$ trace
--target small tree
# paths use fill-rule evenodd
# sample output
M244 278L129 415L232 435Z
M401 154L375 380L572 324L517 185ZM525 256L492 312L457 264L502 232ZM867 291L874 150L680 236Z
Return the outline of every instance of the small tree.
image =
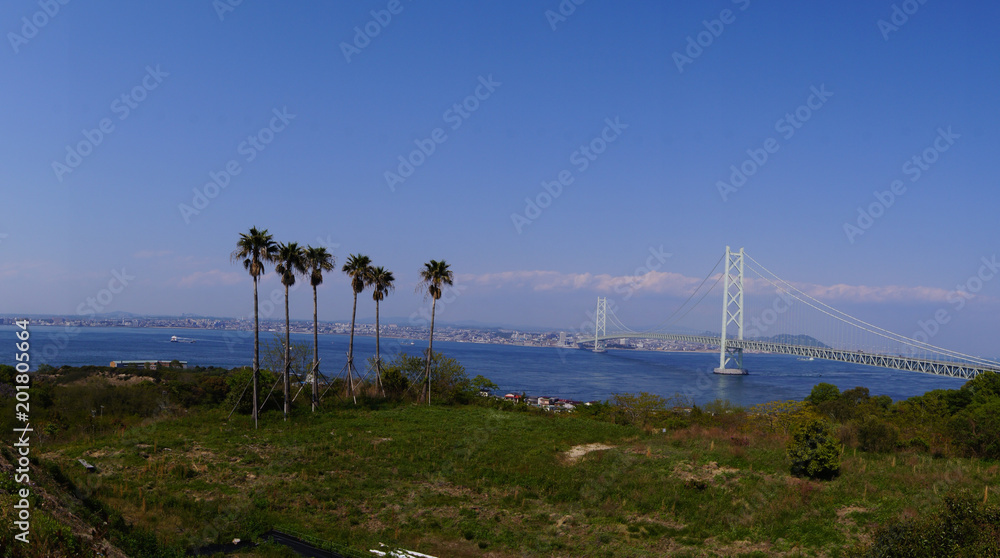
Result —
M491 395L493 391L499 389L499 386L487 378L481 375L478 375L472 379L471 384L474 389L478 390L480 394L485 393Z
M226 378L228 389L227 395L223 403L223 409L233 409L240 414L253 414L254 411L251 398L243 397L243 392L250 381L253 374L253 368L244 367L232 371ZM260 382L266 385L273 384L279 376L266 369L257 372ZM279 406L276 401L269 402L269 408L278 410Z
M841 394L837 386L829 383L820 383L814 386L810 394L806 399L806 401L818 406L824 402L837 400Z
M863 451L884 453L889 452L895 449L899 438L899 429L895 426L884 420L874 415L869 415L858 423L857 430L858 445Z
M653 417L667 410L667 402L663 397L645 392L641 392L637 394L621 393L613 394L610 402L614 409L614 414L618 422L641 427L645 427Z
M787 452L791 462L791 474L800 477L807 477L813 479L830 480L838 476L840 472L840 448L833 427L825 421L817 419L807 422L796 430L787 447Z
M464 368L457 360L444 356L440 353L434 353L430 373L434 398L443 403L468 403L479 393L467 375ZM401 390L413 386L418 386L423 389L426 370L424 358L403 353L397 353L394 358L384 365L384 378L387 394L397 393Z

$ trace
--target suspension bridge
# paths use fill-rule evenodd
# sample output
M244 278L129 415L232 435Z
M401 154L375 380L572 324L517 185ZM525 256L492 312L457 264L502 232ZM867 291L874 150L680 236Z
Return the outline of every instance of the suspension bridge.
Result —
M713 371L718 374L742 375L748 373L743 364L743 352L754 352L792 355L805 359L820 359L968 379L987 371L1000 372L1000 362L966 354L932 345L927 341L899 335L836 309L799 287L779 277L755 260L742 249L734 251L727 246L725 254L691 294L661 325L647 331L636 331L629 328L615 315L613 306L609 310L605 296L598 298L593 336L577 334L578 347L592 346L593 351L604 352L609 339L650 339L719 347L720 365ZM722 283L722 326L720 335L677 332L679 322ZM746 306L748 292L756 300L764 300L764 307L759 312L749 313ZM744 315L750 315L751 328L745 332ZM708 282L714 278L716 282L706 289ZM723 262L725 269L717 273ZM606 327L610 320L612 329Z

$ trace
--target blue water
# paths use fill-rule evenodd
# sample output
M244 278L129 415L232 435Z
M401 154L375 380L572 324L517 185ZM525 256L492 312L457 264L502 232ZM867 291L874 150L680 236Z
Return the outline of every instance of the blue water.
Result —
M744 364L751 372L746 376L722 376L711 373L719 363L718 353L679 353L611 350L601 354L580 350L448 342L435 340L434 350L460 361L470 377L481 374L499 385L502 391L553 396L585 401L606 399L613 393L645 391L667 397L682 393L700 404L720 398L742 405L807 397L815 383L826 382L836 385L842 390L860 386L868 387L873 395L885 394L897 401L935 389L957 389L965 382L959 379L818 360L802 362L791 356L752 354L745 355ZM253 332L187 329L131 328L76 328L33 326L30 330L32 368L43 362L53 365L107 365L113 360L186 360L189 366L219 366L228 368L252 364ZM348 335L319 335L319 348L322 373L335 378L346 363ZM426 347L426 340L382 339L383 359L398 351L420 356ZM363 372L367 358L375 354L375 338L356 336L355 341L355 366ZM0 326L0 347L9 346L8 354L0 354L0 362L13 364L16 326ZM312 334L292 334L293 342L312 344ZM196 343L171 343L170 336L196 339ZM274 332L261 332L261 341L273 338Z

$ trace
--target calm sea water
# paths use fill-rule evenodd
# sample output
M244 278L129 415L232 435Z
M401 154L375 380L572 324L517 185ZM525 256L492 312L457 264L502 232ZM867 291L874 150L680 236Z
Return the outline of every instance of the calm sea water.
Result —
M712 374L719 361L718 353L672 353L652 351L610 351L599 354L583 350L492 345L435 341L434 350L461 361L470 377L481 374L498 384L504 392L522 392L588 401L606 399L613 393L646 391L667 397L682 392L700 403L722 398L741 405L806 397L818 382L832 383L843 390L859 386L868 387L872 394L885 394L897 401L935 389L957 389L964 380L827 361L801 361L791 356L746 354L744 364L751 374L744 376L724 376ZM31 326L30 333L32 364L71 365L107 365L113 360L182 360L194 365L232 367L252 364L253 332L144 328L79 328L72 332L63 327ZM319 335L320 368L326 376L336 377L346 362L348 335ZM426 347L426 340L382 339L382 357L399 351L419 356ZM375 353L375 338L355 336L355 365L363 374L366 360ZM6 354L0 353L0 362L13 364L16 326L0 326L0 347L7 346ZM312 344L312 334L292 334L293 342ZM196 343L171 343L172 336L196 339ZM272 339L275 333L261 331L261 340Z

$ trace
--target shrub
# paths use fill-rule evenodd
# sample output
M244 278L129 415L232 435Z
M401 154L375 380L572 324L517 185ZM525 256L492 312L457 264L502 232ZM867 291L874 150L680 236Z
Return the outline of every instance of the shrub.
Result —
M878 527L869 545L860 545L850 550L846 555L857 558L870 558L921 557L934 558L966 557L973 558L1000 557L1000 507L986 505L970 494L963 492L946 496L944 510L926 518L895 521Z
M840 396L840 392L838 387L832 384L826 383L818 383L812 390L810 394L805 400L817 406L828 401L836 401Z
M618 393L612 395L610 402L613 408L615 418L618 423L643 427L647 425L652 418L666 410L667 401L662 397L644 392L638 394Z
M230 410L235 408L239 414L251 414L252 407L251 402L253 397L251 384L252 374L252 368L244 367L233 371L226 380L229 387L228 393L223 403L223 407ZM270 388L276 381L278 376L270 371L261 369L258 373L258 381L259 397L264 398ZM272 397L270 404L274 405L277 400ZM258 404L264 402L259 400Z
M468 403L478 396L478 389L468 377L464 368L457 360L445 356L440 353L434 353L431 362L431 396L434 403ZM387 395L391 393L398 394L409 388L414 395L419 395L426 385L425 371L426 367L426 357L412 356L405 353L397 353L392 360L384 365L383 380ZM480 377L490 383L488 379Z
M818 418L812 407L801 401L774 401L756 405L747 410L749 420L747 426L771 432L786 434Z
M807 477L813 479L829 480L838 476L840 472L840 447L832 426L822 420L814 419L797 428L787 446L787 452L791 462L791 474L800 477Z
M987 403L970 405L954 416L950 424L954 440L962 445L968 455L989 459L1000 459L1000 398Z
M899 430L893 425L873 415L869 415L858 425L857 432L858 447L864 451L873 452L888 452L895 449L899 438Z

